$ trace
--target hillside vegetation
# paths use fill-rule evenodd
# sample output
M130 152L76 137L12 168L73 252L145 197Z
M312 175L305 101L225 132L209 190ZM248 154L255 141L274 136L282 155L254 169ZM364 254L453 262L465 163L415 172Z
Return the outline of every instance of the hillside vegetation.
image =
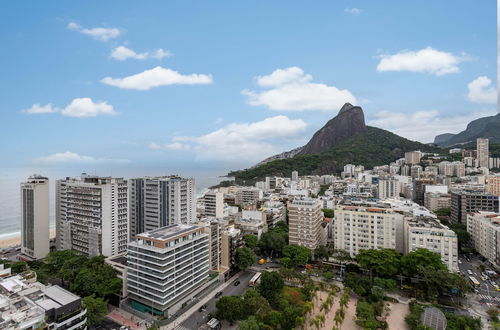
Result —
M434 147L406 139L383 129L368 126L367 132L358 134L325 151L310 155L296 156L292 158L277 160L252 168L240 171L236 171L229 174L230 176L234 176L237 182L249 184L268 176L291 176L292 170L297 170L300 175L319 174L317 175L340 173L343 169L344 165L349 164L363 165L368 169L373 167L390 163L404 156L404 152L416 150L427 152L441 152L444 150Z

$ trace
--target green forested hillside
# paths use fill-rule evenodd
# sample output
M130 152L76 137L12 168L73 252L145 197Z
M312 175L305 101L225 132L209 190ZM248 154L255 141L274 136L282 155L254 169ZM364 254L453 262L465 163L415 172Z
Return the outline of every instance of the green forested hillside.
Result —
M343 170L343 166L350 163L358 165L363 165L368 169L380 165L388 164L393 161L404 156L404 152L408 151L419 150L429 152L440 152L442 149L430 146L417 142L406 139L385 130L373 127L368 127L368 131L357 135L341 143L326 151L319 153L310 155L298 156L288 159L276 160L254 168L233 172L228 175L235 176L236 181L250 183L268 176L274 175L281 176L291 176L292 170L297 170L300 175L315 174L327 174L338 173Z

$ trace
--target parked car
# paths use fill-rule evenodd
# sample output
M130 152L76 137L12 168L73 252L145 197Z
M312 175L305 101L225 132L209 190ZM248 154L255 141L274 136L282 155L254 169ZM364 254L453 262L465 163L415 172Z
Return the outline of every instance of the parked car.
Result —
M241 282L238 280L237 279L234 283L234 286L238 286Z
M199 312L203 312L205 309L206 311L207 305L205 304L204 303L201 307L200 305Z
M215 294L215 298L220 298L218 297L222 296L223 292L221 291L220 291Z

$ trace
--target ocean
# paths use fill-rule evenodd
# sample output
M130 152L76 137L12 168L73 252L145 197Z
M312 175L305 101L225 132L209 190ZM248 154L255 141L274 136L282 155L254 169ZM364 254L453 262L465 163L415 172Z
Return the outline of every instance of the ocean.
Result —
M39 174L49 178L50 188L50 224L51 228L55 227L55 181L62 178L75 176L79 176L82 172L75 169L52 169L36 170L29 168L0 168L0 239L12 237L20 235L20 183L25 180L31 175L35 174ZM108 171L87 172L86 174L106 176L112 175L118 177L131 178L143 176L167 175L176 174L185 177L194 177L196 181L197 194L200 196L211 186L215 185L224 179L222 176L228 172L222 169L192 170L175 170L170 171L163 168L132 168L128 169L124 168L114 169L112 172Z

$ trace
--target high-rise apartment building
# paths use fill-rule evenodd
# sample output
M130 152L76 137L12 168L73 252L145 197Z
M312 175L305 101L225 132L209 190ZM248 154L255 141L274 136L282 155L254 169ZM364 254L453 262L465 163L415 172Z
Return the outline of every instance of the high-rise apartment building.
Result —
M186 224L195 222L196 218L195 180L191 178L187 179L176 176L165 176L163 177L149 177L130 179L129 184L130 195L129 200L130 224L130 236L131 238L140 233L152 230L173 224Z
M434 185L436 184L436 180L432 178L421 178L419 179L415 179L413 182L413 200L420 205L424 205L425 198L426 186L430 185Z
M467 230L470 235L475 250L487 259L498 268L500 267L500 213L490 212L475 212L467 215Z
M216 191L210 191L205 194L203 199L205 216L213 217L218 218L224 218L224 193Z
M48 178L37 175L33 175L26 181L22 183L20 187L21 195L21 254L29 259L40 259L46 257L49 252L49 182Z
M495 175L497 176L489 176L488 179L488 187L487 185L488 191L489 193L496 196L500 196L500 175Z
M406 152L405 155L405 164L412 165L419 164L421 160L422 153L419 151L414 151L412 152Z
M412 165L410 169L410 173L412 178L415 179L419 179L422 174L423 171L422 166L418 165Z
M58 251L70 249L78 251L87 256L94 256L98 255L111 256L125 252L128 239L128 209L127 204L128 194L127 181L122 178L104 177L83 175L77 178L68 178L56 181L56 228L57 234L56 243Z
M180 309L182 305L193 299L207 281L209 268L209 239L202 226L183 224L172 224L164 227L135 235L135 240L129 243L127 257L128 261L127 280L127 291L132 307L140 311L169 317Z
M406 254L421 248L440 254L442 260L449 270L454 272L458 271L458 241L456 233L440 223L437 219L429 217L418 217L405 217L404 222L404 244L405 248L404 253Z
M399 181L393 178L389 178L387 179L380 179L378 185L378 198L381 199L385 199L398 197L401 192L400 185Z
M451 202L451 198L450 194L437 192L426 192L425 194L424 201L424 205L428 210L433 211L444 208L450 208Z
M297 180L298 182L298 176L299 178L298 171L292 171L291 178L291 180L296 182Z
M292 201L288 202L287 206L289 218L289 243L306 247L313 250L324 243L324 231L322 226L323 220L322 204L320 200L309 198L296 198Z
M489 168L489 140L486 138L478 138L477 141L477 152L478 166L481 167Z
M335 248L345 250L353 257L358 254L360 249L373 249L386 248L397 249L397 231L402 233L403 225L403 215L389 208L376 207L369 205L358 205L354 206L348 205L340 205L335 208L334 233Z
M451 215L450 220L455 223L459 223L466 224L468 213L482 211L495 212L499 212L499 196L495 196L489 193L480 191L451 191Z

